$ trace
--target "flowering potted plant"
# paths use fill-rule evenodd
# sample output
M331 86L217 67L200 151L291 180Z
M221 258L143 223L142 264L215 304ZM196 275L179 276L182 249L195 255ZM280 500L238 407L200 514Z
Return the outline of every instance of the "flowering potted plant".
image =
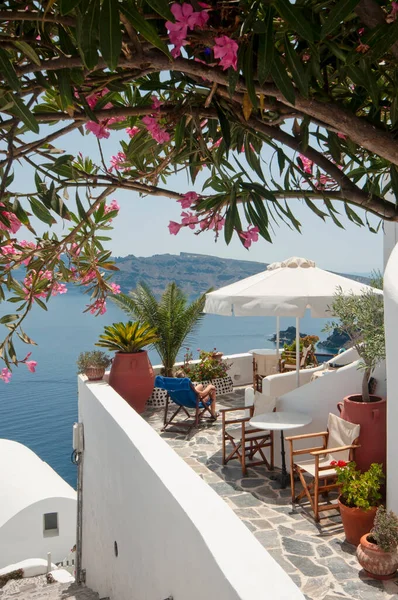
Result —
M184 356L184 363L182 368L186 375L194 382L206 384L210 383L214 385L218 394L223 394L233 392L233 383L231 377L228 376L228 371L231 367L232 363L221 360L222 353L217 352L216 347L211 351L199 350L199 363L192 363L192 353L188 349Z
M152 392L154 385L154 373L146 351L143 348L154 343L158 340L157 332L146 323L134 322L130 321L126 323L115 323L110 326L106 326L96 345L116 352L112 365L109 378L109 385L115 389L137 412L143 412L146 403Z
M111 364L111 360L103 351L89 351L80 353L77 361L78 371L79 374L84 373L90 381L100 380L104 377L105 369Z
M357 546L362 536L371 530L376 513L377 507L381 498L380 488L384 477L382 465L373 462L367 472L362 472L356 469L356 463L352 461L348 463L344 461L330 461L337 473L337 483L341 484L340 491L340 495L338 501L339 507L347 542Z
M384 506L379 506L377 510L372 530L361 537L360 543L357 549L357 559L368 575L376 579L389 579L395 576L398 566L398 516L392 511L387 512Z

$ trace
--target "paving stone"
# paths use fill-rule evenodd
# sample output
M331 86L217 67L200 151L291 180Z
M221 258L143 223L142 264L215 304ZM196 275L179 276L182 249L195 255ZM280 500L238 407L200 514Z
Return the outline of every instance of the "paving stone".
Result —
M302 581L300 575L297 573L293 573L295 574L289 574L292 580L299 589L301 589L302 585Z
M234 504L239 507L253 507L260 506L262 505L261 501L256 498L251 494L247 493L247 494L236 495L231 498Z
M309 598L315 598L318 600L322 600L329 591L329 583L328 576L323 577L318 577L308 578L308 579L302 588L301 588L304 594L308 595Z
M332 557L322 560L321 564L326 565L336 579L339 581L351 579L357 575L357 571L354 571L341 557L332 556Z
M286 537L282 537L282 544L286 552L290 554L295 554L301 556L314 556L315 554L313 547L309 543L298 540L291 538Z
M294 535L294 531L292 528L284 526L285 525L279 525L278 528L279 533L284 536L290 536ZM273 523L276 521L270 521Z
M317 547L316 550L318 554L321 558L330 556L333 554L333 550L327 545L326 544L322 544Z
M344 586L344 591L352 598L356 600L385 600L385 594L384 589L383 582L370 579L366 581L362 581L358 578L351 581L347 581Z
M263 481L259 478L243 478L241 481L241 486L244 488L255 488L261 486L262 482Z
M242 521L245 525L251 532L255 532L257 529L254 524L250 521L248 520L242 519Z
M272 549L268 549L269 554L273 557L275 561L282 567L284 571L290 575L292 575L296 573L296 568L287 560L286 559L281 550L270 548ZM300 579L300 583L301 585L301 581Z
M273 548L280 548L280 542L279 537L274 530L265 530L263 531L259 531L254 534L257 539L266 549Z
M293 555L285 555L305 576L310 577L315 577L329 574L328 573L328 570L324 567L318 565L313 562L310 558L306 557L299 556Z
M255 519L260 517L259 513L255 510L251 508L246 508L238 509L234 508L234 511L236 515L243 519Z
M223 496L232 496L237 494L238 492L230 485L222 481L217 482L208 484L220 495Z
M260 530L267 529L272 529L272 526L267 520L263 519L254 519L250 521L253 523L252 524L257 528L255 529L262 529Z

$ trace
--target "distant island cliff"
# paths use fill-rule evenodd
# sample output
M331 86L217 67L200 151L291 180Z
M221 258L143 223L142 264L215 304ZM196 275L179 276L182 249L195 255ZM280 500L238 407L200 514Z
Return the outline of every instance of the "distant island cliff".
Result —
M143 281L158 295L162 293L169 282L174 281L180 286L189 297L196 297L211 287L216 289L230 284L241 279L257 274L267 268L267 263L261 263L252 261L228 259L205 255L182 252L178 255L166 254L160 254L149 257L137 257L133 255L115 258L116 265L120 270L113 274L112 280L120 285L124 293L134 289L139 282ZM368 278L347 274L346 276L358 281L368 283Z

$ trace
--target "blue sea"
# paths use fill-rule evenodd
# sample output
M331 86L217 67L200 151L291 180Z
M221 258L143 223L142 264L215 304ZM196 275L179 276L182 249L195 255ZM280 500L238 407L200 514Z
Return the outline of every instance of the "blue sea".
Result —
M12 381L8 385L0 381L0 437L18 441L26 445L52 466L64 479L74 487L76 482L76 467L71 463L73 423L77 421L77 389L76 358L81 351L94 349L94 345L104 326L116 321L126 320L126 315L112 303L108 302L108 312L100 318L83 312L87 300L85 296L71 290L68 294L51 299L47 313L37 307L30 314L24 328L28 334L39 345L34 347L21 344L18 348L18 353L21 357L24 351L32 351L31 359L38 362L36 373L30 373L24 364L13 370ZM215 347L225 354L242 353L254 348L273 348L274 344L266 339L275 332L276 324L274 318L251 317L225 317L206 314L196 333L187 344L197 359L197 348L209 350ZM326 334L322 332L327 319L313 319L307 314L300 322L300 331L309 334L314 334L325 340ZM281 319L281 329L295 324L294 319ZM150 357L153 365L160 362L155 351L150 351ZM0 314L11 311L13 306L2 304L0 308Z

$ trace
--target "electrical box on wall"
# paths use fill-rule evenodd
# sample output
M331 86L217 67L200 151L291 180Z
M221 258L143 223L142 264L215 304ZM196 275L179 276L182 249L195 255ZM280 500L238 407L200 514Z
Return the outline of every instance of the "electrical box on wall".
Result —
M73 449L77 452L83 452L84 448L84 444L83 425L82 423L75 423L73 426Z

